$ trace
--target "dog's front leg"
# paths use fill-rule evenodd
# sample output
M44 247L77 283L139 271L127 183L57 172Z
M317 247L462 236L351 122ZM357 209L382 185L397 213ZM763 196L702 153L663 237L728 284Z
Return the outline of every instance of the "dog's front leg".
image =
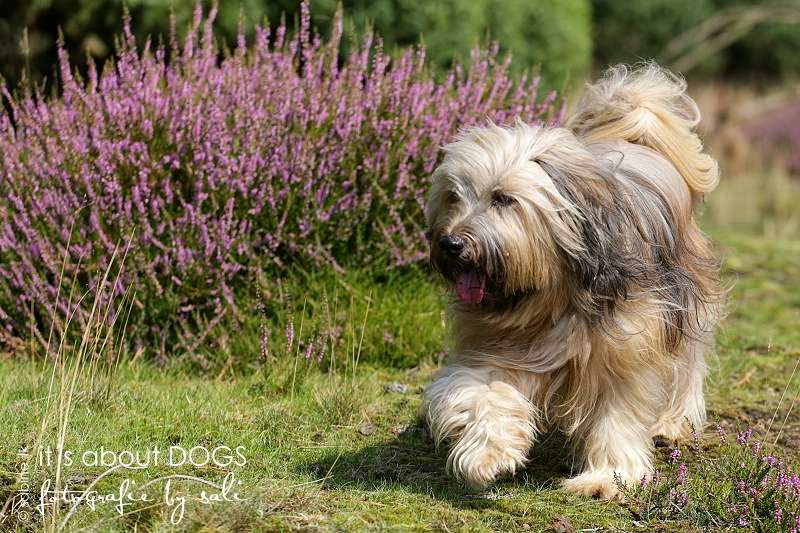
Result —
M597 400L594 410L582 423L572 436L578 440L583 469L581 474L564 482L564 488L576 494L611 499L619 497L618 480L627 484L638 482L650 473L652 468L652 440L650 431L655 420L654 410L647 393L656 388L657 384L649 385L644 381L628 383L618 382L604 391Z
M499 369L455 366L444 369L435 382L429 386L424 395L424 412L437 445L446 440L452 445L448 458L448 470L474 488L485 488L503 473L513 474L517 468L523 465L535 437L534 408L530 401L516 388L510 384L509 374Z

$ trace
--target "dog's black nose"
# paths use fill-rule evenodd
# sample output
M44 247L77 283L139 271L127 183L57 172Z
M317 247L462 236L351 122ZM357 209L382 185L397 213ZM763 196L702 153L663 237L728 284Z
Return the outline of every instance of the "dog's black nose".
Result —
M464 242L462 238L453 234L441 236L438 242L441 249L447 253L454 256L459 255L462 251L464 247Z

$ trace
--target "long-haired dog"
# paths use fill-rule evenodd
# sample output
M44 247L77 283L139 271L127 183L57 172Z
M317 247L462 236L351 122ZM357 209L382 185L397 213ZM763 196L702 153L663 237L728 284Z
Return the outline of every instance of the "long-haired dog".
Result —
M623 66L612 67L598 83L590 84L566 127L532 126L519 122L512 127L487 126L467 130L445 148L445 158L434 174L427 208L432 264L454 288L457 296L451 308L455 342L448 364L424 393L424 411L436 443L449 443L448 469L474 487L481 488L522 466L539 432L556 427L568 435L583 468L563 485L574 493L610 498L618 495L618 482L638 482L651 471L654 435L675 439L704 424L704 353L711 343L721 304L717 264L709 243L693 221L693 206L718 183L718 163L705 153L694 129L699 121L698 107L687 94L684 81L652 63L631 70Z

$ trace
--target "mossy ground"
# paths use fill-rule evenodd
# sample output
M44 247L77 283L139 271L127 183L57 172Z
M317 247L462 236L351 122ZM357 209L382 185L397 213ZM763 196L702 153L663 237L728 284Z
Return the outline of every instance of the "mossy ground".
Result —
M503 480L487 493L476 494L445 475L445 456L436 450L417 416L421 391L438 365L437 353L446 348L448 334L441 318L446 299L434 281L416 270L383 281L359 274L302 283L306 307L328 299L326 314L342 316L343 340L336 370L322 371L306 362L300 350L298 360L280 353L283 340L271 339L272 359L268 362L257 357L207 373L187 372L185 361L162 367L130 358L119 364L107 398L79 385L76 390L64 442L65 450L147 450L153 448L243 446L244 467L154 465L142 470L117 471L97 482L98 493L116 492L126 477L141 485L160 476L179 473L219 482L228 470L234 469L238 492L246 501L209 504L189 500L181 524L170 525L171 508L163 503L163 483L156 485L159 496L152 505L130 504L121 517L112 504L80 505L67 524L67 530L200 530L204 531L377 530L507 531L561 529L692 530L692 522L640 523L623 505L576 497L559 489L559 481L570 474L573 459L559 435L548 435L533 451L529 467L514 478ZM725 261L725 278L732 286L727 315L718 337L707 388L710 418L728 426L754 426L764 432L774 416L772 436L782 427L777 445L786 460L800 461L800 405L788 412L800 380L798 376L778 406L800 353L800 243L719 231L711 232ZM0 504L18 502L15 481L25 462L18 452L33 445L48 401L49 367L16 354L0 359L0 428ZM227 350L260 350L257 321L227 339ZM73 488L84 489L106 468L74 465L61 472ZM0 527L4 530L39 530L52 524L34 514L25 521L11 515ZM39 466L35 456L28 461L31 489L55 474L53 467ZM46 417L42 445L56 446L56 420ZM196 482L176 482L179 489L195 496L203 489ZM59 510L58 522L67 515L68 505ZM406 387L387 387L396 382Z

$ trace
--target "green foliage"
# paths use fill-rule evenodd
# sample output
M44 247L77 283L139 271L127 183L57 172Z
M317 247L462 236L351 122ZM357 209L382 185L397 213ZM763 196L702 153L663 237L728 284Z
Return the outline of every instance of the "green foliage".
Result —
M772 22L761 24L739 41L732 45L728 54L727 70L734 74L741 76L758 72L776 76L800 76L800 23L788 23ZM730 0L716 0L721 4L735 4ZM800 0L792 3L800 9ZM746 3L761 4L752 0Z
M456 0L430 2L423 0L347 0L343 4L348 32L358 39L370 25L382 36L388 51L424 42L434 65L443 68L451 65L454 59L466 61L472 48L489 40L499 40L502 51L513 53L517 73L540 65L545 84L551 88L560 88L564 80L581 78L587 70L591 60L590 15L589 0L568 0L561 2L529 2L522 0L479 0L467 2ZM179 34L191 19L195 0L64 0L44 0L19 5L16 9L0 14L0 44L0 62L3 76L16 81L26 65L35 79L52 75L55 61L55 43L59 27L63 30L68 51L79 63L87 52L97 59L106 59L114 49L114 36L119 33L123 4L129 10L135 35L168 35L170 14L174 15ZM266 16L275 26L284 13L290 26L299 14L299 2L292 0L242 0L237 2L220 2L216 27L217 37L229 43L234 43L240 21L249 30ZM327 31L337 8L338 0L313 0L311 4L315 26ZM28 55L23 54L17 45L28 27ZM206 10L212 3L208 0L200 0Z
M714 9L713 0L652 0L637 2L631 2L623 0L593 0L593 11L595 51L595 57L599 67L618 62L631 62L640 59L661 59L665 48L676 36L700 23L712 14Z
M213 4L210 0L38 0L34 2L19 2L15 8L0 11L0 74L13 82L19 80L23 69L28 69L31 80L38 81L43 78L54 79L56 64L56 42L59 31L64 33L66 48L75 62L81 64L87 53L98 60L104 60L112 54L115 44L115 36L121 33L122 14L126 8L131 16L133 32L138 36L150 35L156 40L169 34L170 17L174 16L178 33L182 34L192 18L195 5L199 3L207 10ZM241 0L234 2L221 2L215 28L217 36L233 43L242 14L250 23L250 28L268 14L268 3L261 0Z
M489 18L493 29L492 36L514 53L518 65L540 64L544 83L551 85L570 81L572 86L579 86L589 66L592 50L591 31L591 11L589 3L582 0L571 0L544 2L532 2L528 0L493 0L490 7Z
M593 57L597 67L620 61L631 62L641 58L669 59L663 54L667 45L682 33L730 6L798 5L798 0L763 2L756 0L651 0L633 3L626 0L566 0L562 1L490 0L444 0L433 2L422 0L346 0L342 2L349 34L358 39L370 25L384 38L387 50L425 42L433 65L446 68L456 58L467 60L471 47L497 39L502 50L513 53L516 73L539 66L546 86L559 89L565 81L574 82L586 74ZM167 35L170 15L174 13L179 34L191 18L195 0L41 0L21 3L0 12L0 73L14 83L27 66L34 80L54 76L55 43L59 27L64 31L68 50L78 63L87 52L102 61L112 52L123 6L128 6L136 35ZM774 22L760 24L725 50L704 61L693 73L722 75L761 74L781 77L800 71L800 32L797 24ZM216 36L232 44L241 20L248 30L267 16L274 26L285 13L291 26L300 11L296 0L241 0L220 2ZM311 0L315 26L327 30L340 0ZM212 0L198 0L208 10ZM27 40L23 39L23 29L28 28Z
M393 367L408 368L443 355L447 342L443 313L446 298L441 283L419 267L414 266L377 275L365 269L336 273L329 269L314 271L293 270L286 278L274 280L261 279L241 322L232 321L210 331L209 336L197 351L183 359L196 369L215 372L228 360L237 368L245 369L259 363L259 353L266 350L268 359L304 358L308 352L314 366L337 370L354 366L353 362L388 365ZM289 327L294 331L292 344L286 339Z
M471 48L489 41L499 41L502 52L510 52L514 59L513 68L518 73L533 67L539 68L545 85L550 88L560 88L564 82L581 78L588 70L591 59L591 12L588 0L567 0L559 2L533 2L522 0L477 0L466 2L459 0L446 0L434 2L423 0L382 0L371 2L360 0L348 0L342 3L350 34L360 35L370 25L384 39L387 50L424 43L432 63L441 68L449 67L454 60L467 61ZM328 27L338 4L337 0L312 0L312 12L320 27ZM284 0L271 5L270 17L276 18L282 11L293 15L298 9L296 2Z
M665 53L668 46L683 33L696 27L726 9L738 7L800 6L797 0L786 2L751 0L649 0L645 2L630 2L623 0L593 0L593 35L595 43L595 60L599 67L620 61L627 62L652 58L667 64L674 59ZM797 24L771 21L757 24L748 32L735 40L732 45L703 61L692 74L751 75L755 73L776 77L796 75L800 67L800 29Z

